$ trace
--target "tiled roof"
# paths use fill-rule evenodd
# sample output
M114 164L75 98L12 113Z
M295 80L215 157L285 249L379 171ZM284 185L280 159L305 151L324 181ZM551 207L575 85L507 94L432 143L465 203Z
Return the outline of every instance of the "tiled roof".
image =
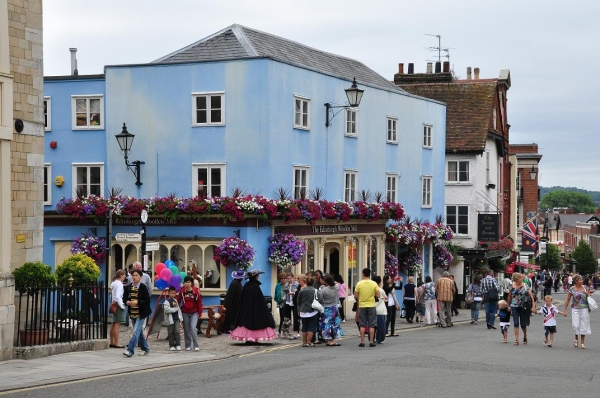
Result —
M577 223L585 223L591 221L598 221L597 215L593 214L560 214L560 223L562 228L569 226L573 227L577 225Z
M490 119L493 108L497 85L497 79L481 79L477 80L462 80L449 83L400 84L405 91L416 95L441 101L447 103L446 142L446 153L472 152L481 152L485 150L486 140L488 136Z
M355 77L359 84L397 92L403 92L403 90L360 62L355 60L315 49L290 40L239 25L234 24L210 36L157 60L151 63L163 64L186 63L234 59L264 57L317 72L351 81Z

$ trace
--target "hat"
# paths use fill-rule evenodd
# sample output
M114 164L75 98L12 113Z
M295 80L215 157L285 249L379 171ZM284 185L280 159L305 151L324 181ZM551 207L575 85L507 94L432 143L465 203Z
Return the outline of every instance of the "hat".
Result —
M263 274L266 272L258 270L257 270L254 270L247 272L246 277L248 279L258 276L259 274Z
M231 274L233 279L243 279L245 275L245 271L243 269L239 269L237 270L232 272L232 274Z

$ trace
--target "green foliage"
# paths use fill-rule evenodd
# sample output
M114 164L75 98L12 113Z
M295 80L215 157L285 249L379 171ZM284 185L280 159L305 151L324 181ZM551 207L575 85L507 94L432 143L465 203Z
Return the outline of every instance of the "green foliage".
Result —
M577 192L589 195L596 205L598 207L600 207L600 191L590 191L583 189L571 187L562 187L558 186L548 187L540 187L540 193L542 197L548 193L553 191L562 190L572 192Z
M593 274L597 272L598 267L598 263L589 245L583 240L579 240L579 242L572 254L572 258L577 261L576 269L578 273L582 275Z
M555 207L573 207L576 214L577 213L595 213L597 205L588 194L578 192L563 190L558 190L549 192L541 197L540 208L546 208L551 209Z
M57 266L56 270L59 286L69 286L69 279L72 275L73 281L73 286L87 286L96 283L101 274L100 268L97 265L92 258L84 254L76 254L66 259L62 264Z
M44 287L53 287L56 283L56 275L53 274L51 266L41 263L43 262L27 262L13 271L13 275L15 279L15 287L18 292L22 294L25 293L29 294L34 293Z
M559 249L555 245L547 244L547 253L540 254L540 265L542 269L554 270L558 270L562 269L563 265L562 263ZM546 263L546 256L548 257L548 261Z

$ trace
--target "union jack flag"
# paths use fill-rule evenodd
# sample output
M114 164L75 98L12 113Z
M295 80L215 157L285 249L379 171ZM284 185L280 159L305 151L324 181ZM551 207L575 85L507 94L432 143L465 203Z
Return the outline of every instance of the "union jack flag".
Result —
M537 221L537 215L524 225L522 229L522 249L529 249L533 251L537 262L539 259L539 237Z

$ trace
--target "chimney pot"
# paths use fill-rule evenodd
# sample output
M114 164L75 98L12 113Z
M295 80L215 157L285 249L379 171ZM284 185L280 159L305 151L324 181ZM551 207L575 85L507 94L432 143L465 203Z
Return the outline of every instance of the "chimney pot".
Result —
M429 74L433 72L432 66L432 62L427 62L427 64L426 73L430 73Z
M444 73L448 73L450 72L449 61L444 61L443 64L443 71Z
M400 63L398 64L399 68L399 72L397 73L401 74L404 74L404 63Z
M77 48L69 48L69 50L71 53L71 75L78 75L77 65L77 61L76 56Z
M439 62L436 62L435 67L435 73L441 73L441 62L437 61Z
M479 79L480 71L479 67L475 67L474 70L474 79L477 80Z
M467 67L467 80L471 80L471 72L472 68L471 67Z
M414 63L409 63L408 66L408 74L414 74Z

